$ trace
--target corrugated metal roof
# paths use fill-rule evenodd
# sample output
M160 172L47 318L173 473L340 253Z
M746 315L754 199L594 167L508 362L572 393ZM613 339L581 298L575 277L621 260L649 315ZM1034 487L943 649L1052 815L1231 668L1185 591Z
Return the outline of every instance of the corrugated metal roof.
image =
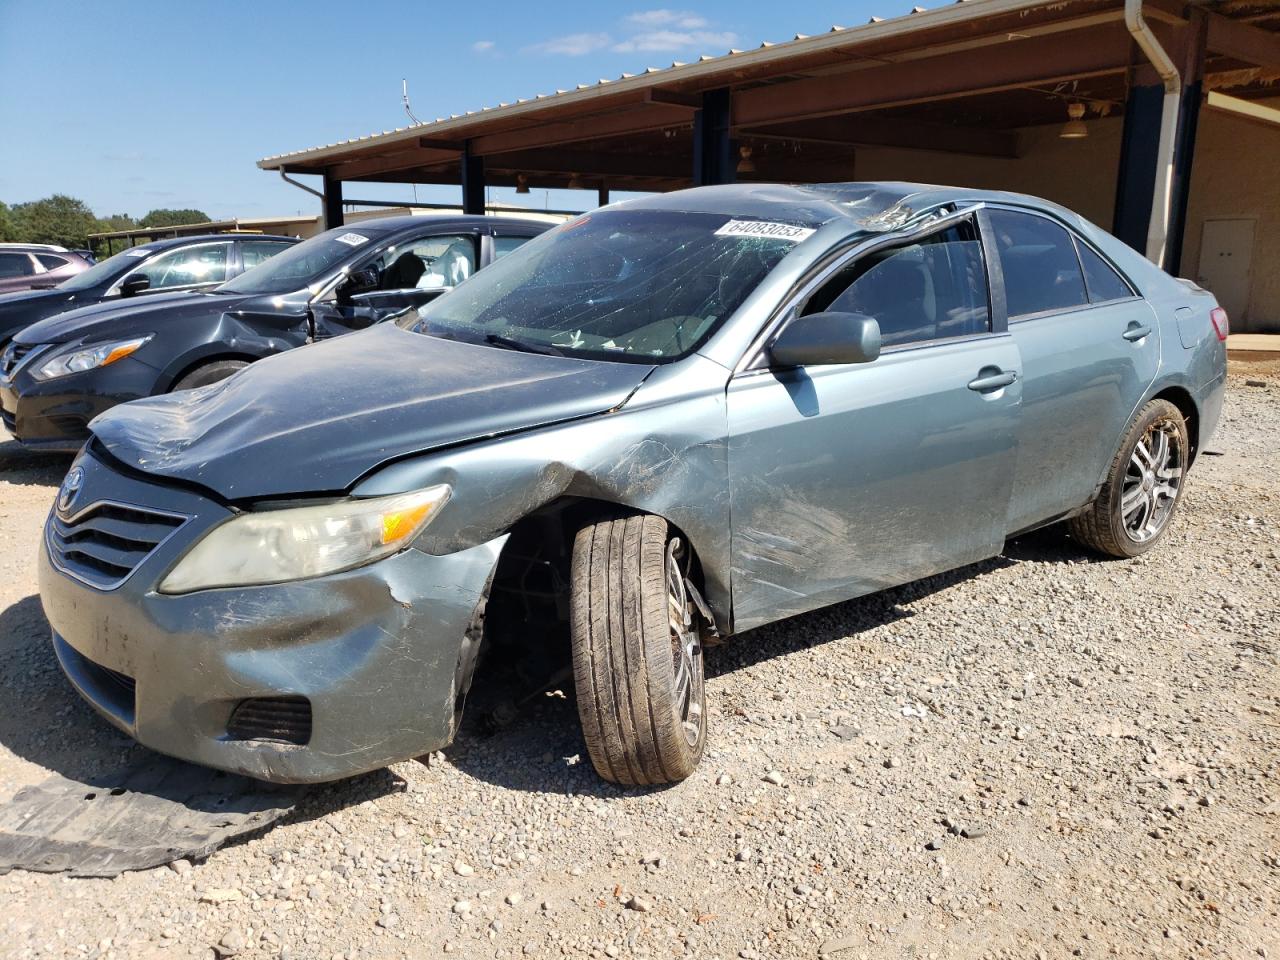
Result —
M765 41L751 51L731 49L719 56L702 55L693 63L675 61L667 68L648 67L640 73L624 73L614 80L602 78L594 84L581 84L572 90L561 89L450 116L288 153L270 156L259 161L257 166L272 169L292 162L321 159L326 153L381 140L394 142L428 134L437 135L465 127L477 119L499 115L510 117L546 106L550 100L567 104L618 91L653 86L655 75L662 75L662 82L691 80L727 69L759 64L869 40L1006 13L1065 5L1071 0L955 0L951 5L930 10L915 5L907 14L889 20L873 16L866 25L855 27L832 26L826 33L812 36L797 33L792 40L778 43Z

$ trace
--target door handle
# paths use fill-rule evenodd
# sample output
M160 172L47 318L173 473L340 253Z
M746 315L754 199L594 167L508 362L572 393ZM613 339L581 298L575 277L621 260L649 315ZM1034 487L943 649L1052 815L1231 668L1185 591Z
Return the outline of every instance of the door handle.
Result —
M978 392L990 392L1013 384L1017 379L1017 373L1013 371L1000 371L998 369L993 372L980 371L980 376L967 384L968 389Z
M1143 339L1151 334L1151 326L1134 323L1127 327L1122 335L1124 339L1130 342L1135 342Z

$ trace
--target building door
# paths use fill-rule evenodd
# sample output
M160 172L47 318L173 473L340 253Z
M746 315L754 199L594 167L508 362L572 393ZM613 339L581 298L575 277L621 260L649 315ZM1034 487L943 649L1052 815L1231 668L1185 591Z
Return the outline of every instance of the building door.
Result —
M1238 330L1243 329L1248 320L1247 311L1249 300L1252 258L1256 221L1252 219L1210 219L1203 223L1197 283L1214 293L1222 307L1226 309L1233 326Z

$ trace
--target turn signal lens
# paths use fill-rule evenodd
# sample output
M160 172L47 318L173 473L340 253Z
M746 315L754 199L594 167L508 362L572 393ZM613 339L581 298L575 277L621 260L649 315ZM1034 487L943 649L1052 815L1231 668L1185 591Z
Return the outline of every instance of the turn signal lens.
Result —
M1222 307L1215 307L1210 314L1210 318L1215 330L1216 335L1219 341L1226 341L1229 334L1229 320L1227 312Z

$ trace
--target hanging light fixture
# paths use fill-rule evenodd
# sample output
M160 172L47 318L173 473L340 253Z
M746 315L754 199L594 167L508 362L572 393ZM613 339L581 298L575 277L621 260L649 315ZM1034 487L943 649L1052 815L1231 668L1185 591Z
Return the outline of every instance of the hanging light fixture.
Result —
M742 174L753 174L757 172L757 169L752 158L753 153L753 149L750 145L744 144L739 147L739 152L740 158L736 166L737 173Z
M516 178L516 185L515 192L518 194L526 194L530 193L527 176L524 174L518 174Z
M1067 104L1067 108L1069 119L1060 130L1059 137L1065 139L1080 139L1087 138L1089 134L1087 126L1083 120L1086 110L1085 104L1077 102Z
M584 189L585 185L580 175L576 173L572 173L567 184L567 189Z

